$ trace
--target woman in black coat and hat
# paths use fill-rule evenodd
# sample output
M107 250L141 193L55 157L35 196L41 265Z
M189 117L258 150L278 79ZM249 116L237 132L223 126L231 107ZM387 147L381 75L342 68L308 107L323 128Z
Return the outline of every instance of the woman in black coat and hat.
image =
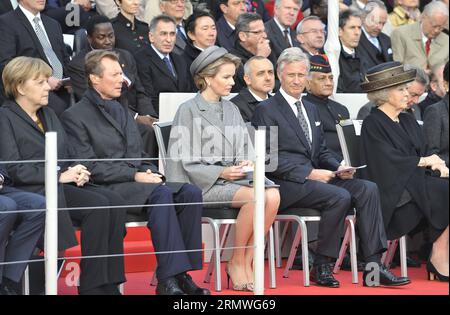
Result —
M431 281L435 277L442 281L448 281L449 270L448 265L448 236L449 230L448 226L449 188L448 181L449 171L444 161L436 155L427 156L425 143L421 128L413 117L405 113L408 97L407 84L415 79L415 70L405 71L402 64L398 62L390 62L373 67L367 72L365 82L361 85L364 91L368 93L368 98L377 105L363 123L361 134L361 156L363 164L367 164L367 168L363 172L364 176L377 184L380 190L384 221L388 239L396 239L416 229L423 220L429 225L431 237L433 242L433 250L427 265L427 269Z

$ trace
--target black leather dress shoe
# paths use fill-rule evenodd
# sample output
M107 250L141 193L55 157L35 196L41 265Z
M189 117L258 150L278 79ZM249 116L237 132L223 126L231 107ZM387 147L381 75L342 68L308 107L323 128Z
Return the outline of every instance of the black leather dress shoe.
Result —
M156 290L156 294L159 295L186 295L186 294L179 286L177 279L173 277L171 277L164 281L163 282L159 281Z
M209 290L205 288L201 288L196 285L191 276L186 273L183 273L176 276L176 278L179 286L186 294L191 295L209 295L211 294Z
M375 270L365 270L363 274L363 286L369 287L390 286L401 286L409 284L412 281L407 277L399 277L395 276L391 271L381 264L379 270L379 283L378 283L372 279L372 274Z
M333 276L332 269L333 271L334 264L326 263L328 264L317 265L319 266L313 266L310 273L310 281L316 283L317 285L332 288L337 288L341 285L340 284Z

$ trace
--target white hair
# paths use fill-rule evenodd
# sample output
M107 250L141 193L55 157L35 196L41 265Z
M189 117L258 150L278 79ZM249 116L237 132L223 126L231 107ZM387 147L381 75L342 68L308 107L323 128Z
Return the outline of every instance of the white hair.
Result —
M449 13L449 8L441 1L434 1L432 2L431 2L425 6L422 14L425 16L432 17L437 14L441 14L447 17L448 19Z

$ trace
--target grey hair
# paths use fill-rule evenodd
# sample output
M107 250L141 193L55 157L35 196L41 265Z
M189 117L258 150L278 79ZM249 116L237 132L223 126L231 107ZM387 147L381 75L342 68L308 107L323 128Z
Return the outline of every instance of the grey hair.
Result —
M288 64L295 62L302 62L306 63L308 75L309 74L310 66L309 58L308 57L300 48L296 47L291 47L293 48L288 48L283 51L280 55L277 62L277 68L279 72L283 71L285 65Z
M281 6L283 0L275 0L275 2L274 6L278 8ZM303 0L292 0L293 2L297 4L298 4L301 8L303 4Z
M374 103L376 107L380 106L388 102L390 92L394 89L398 87L396 85L395 87L391 87L383 89L370 92L367 93L367 97L370 101Z
M405 64L404 66L404 70L407 71L412 70L416 70L416 74L415 81L422 85L426 87L429 85L430 81L428 74L422 69L415 66L409 64Z
M449 8L441 1L433 1L426 5L424 8L422 15L425 16L431 17L438 13L442 14L447 17L449 16Z
M387 12L387 9L385 5L382 1L378 0L370 0L365 6L363 10L362 11L361 16L363 20L369 15L377 8L379 8L382 10Z
M152 19L149 25L149 32L153 33L156 31L157 25L161 22L169 23L173 23L176 27L177 24L174 18L164 14L162 14L157 16Z
M270 61L270 60L265 57L261 56L252 56L244 65L244 73L245 75L249 75L250 73L250 66L253 61L266 60ZM273 64L271 62L269 63Z
M242 13L238 18L235 27L235 33L238 38L240 32L245 32L249 31L249 25L250 23L255 21L262 20L262 18L259 14L255 13Z
M317 16L311 15L301 20L297 26L296 31L297 34L301 33L302 31L303 24L308 21L314 20L322 22L321 21L321 19Z

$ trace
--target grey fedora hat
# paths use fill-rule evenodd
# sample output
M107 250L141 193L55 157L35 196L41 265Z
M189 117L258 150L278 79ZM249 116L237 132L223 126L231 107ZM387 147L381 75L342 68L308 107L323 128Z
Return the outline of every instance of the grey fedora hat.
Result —
M202 70L207 66L217 60L229 52L224 48L216 46L211 46L206 49L202 52L200 54L193 62L191 65L190 70L192 77L196 74Z
M405 71L402 63L393 61L377 65L369 69L366 74L365 80L361 85L362 90L367 93L387 88L414 81L416 74L416 70L414 69Z

